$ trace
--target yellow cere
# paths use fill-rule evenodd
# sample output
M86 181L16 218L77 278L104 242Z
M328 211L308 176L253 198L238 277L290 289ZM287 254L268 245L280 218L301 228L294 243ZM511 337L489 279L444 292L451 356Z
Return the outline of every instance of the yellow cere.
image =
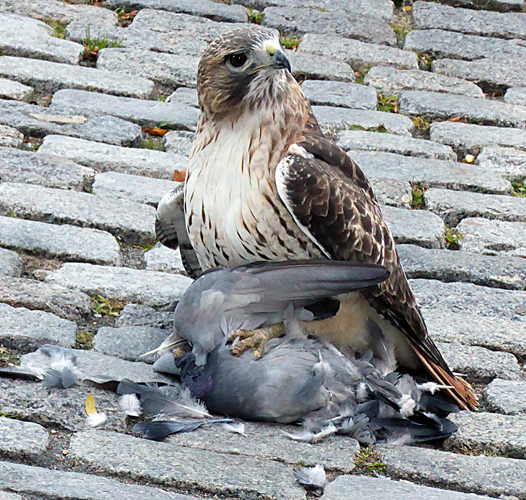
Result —
M279 45L273 42L268 42L266 45L266 52L271 56L273 56L277 51L279 47Z

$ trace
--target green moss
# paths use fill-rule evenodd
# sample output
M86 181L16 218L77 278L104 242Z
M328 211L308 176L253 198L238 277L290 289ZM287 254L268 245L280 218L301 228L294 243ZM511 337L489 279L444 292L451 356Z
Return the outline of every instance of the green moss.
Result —
M343 121L343 125L346 130L357 131L365 131L372 132L385 133L389 133L389 131L382 125L381 125L377 127L369 127L367 128L359 125L353 124L348 124L350 123Z
M76 341L78 345L78 348L87 350L91 350L93 347L93 340L94 334L90 332L82 330L78 330L76 337Z
M521 184L522 183L513 183L512 181L512 187L513 189L512 196L521 197L522 197L526 198L526 182Z
M18 365L19 363L19 356L15 351L2 346L0 346L0 366L5 365Z
M57 38L64 39L66 34L66 25L54 19L47 17L42 19L43 22L50 26L53 30L53 36Z
M428 118L420 116L421 117L415 117L411 118L416 129L417 135L422 136L427 136L429 133L431 125L431 121Z
M424 194L428 187L423 185L421 182L411 182L411 190L412 200L411 207L414 209L423 209L425 205L424 200Z
M95 315L104 316L110 316L115 317L119 316L121 310L125 307L126 303L124 301L114 298L107 298L100 295L95 295L97 296L92 297L92 310Z
M263 19L263 12L246 7L247 13L248 22L251 23L260 25Z
M283 47L291 50L294 49L298 46L300 42L300 38L291 36L284 36L280 37L280 42Z
M377 107L378 111L382 111L392 113L398 113L398 97L396 96L385 95L381 93L378 93L378 102Z
M353 473L365 475L376 475L378 474L385 475L386 464L382 460L378 453L370 448L362 448L359 453L355 456Z
M445 244L446 248L452 250L459 250L459 243L463 236L457 229L453 228L446 227L444 234Z
M164 147L163 142L152 139L146 139L141 141L138 147L140 148L153 150L164 151Z
M423 53L417 53L418 61L419 61L419 65L422 70L430 71L432 66L433 59L432 58L429 54Z
M160 95L157 99L158 101L165 102L167 100L168 96L164 95Z
M139 246L146 251L148 251L152 249L155 245L156 244L144 243L140 245Z

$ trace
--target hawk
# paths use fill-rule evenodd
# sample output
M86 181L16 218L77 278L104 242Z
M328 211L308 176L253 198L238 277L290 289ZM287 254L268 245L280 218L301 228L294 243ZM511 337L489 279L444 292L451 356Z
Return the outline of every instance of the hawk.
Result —
M280 45L278 31L260 26L248 25L224 34L210 44L200 60L197 79L200 115L190 157L184 189L184 201L180 196L176 202L184 206L184 225L190 243L202 271L217 267L229 268L258 261L325 259L381 264L389 270L390 276L385 282L358 292L340 296L338 309L325 319L303 324L305 333L329 341L339 347L350 347L358 352L370 349L394 353L398 365L413 370L427 371L450 395L462 409L475 409L476 399L468 384L453 374L429 335L399 259L393 238L382 216L381 210L369 182L357 164L323 134L299 85L291 73L290 63ZM169 197L159 204L159 214L167 214L171 202ZM160 240L166 242L162 220L157 222Z

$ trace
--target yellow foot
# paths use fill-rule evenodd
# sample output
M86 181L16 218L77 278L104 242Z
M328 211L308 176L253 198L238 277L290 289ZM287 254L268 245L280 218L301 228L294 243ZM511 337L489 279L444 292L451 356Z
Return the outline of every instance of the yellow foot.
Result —
M179 359L181 357L185 354L185 350L183 348L179 347L172 351L172 354L175 360Z
M232 348L232 352L235 356L239 356L246 351L250 349L254 350L253 356L254 360L260 359L263 355L265 347L268 341L274 338L277 338L285 334L285 330L282 323L268 327L254 330L242 330L244 329L235 330L229 334L228 340L233 341L238 339L236 345Z

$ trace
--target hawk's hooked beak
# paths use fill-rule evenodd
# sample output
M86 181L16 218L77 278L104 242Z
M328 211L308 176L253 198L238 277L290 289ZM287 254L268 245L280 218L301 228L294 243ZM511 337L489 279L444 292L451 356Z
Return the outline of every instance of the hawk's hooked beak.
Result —
M273 57L273 61L272 66L273 67L277 69L286 69L290 72L291 72L291 68L290 61L282 50L278 49Z

